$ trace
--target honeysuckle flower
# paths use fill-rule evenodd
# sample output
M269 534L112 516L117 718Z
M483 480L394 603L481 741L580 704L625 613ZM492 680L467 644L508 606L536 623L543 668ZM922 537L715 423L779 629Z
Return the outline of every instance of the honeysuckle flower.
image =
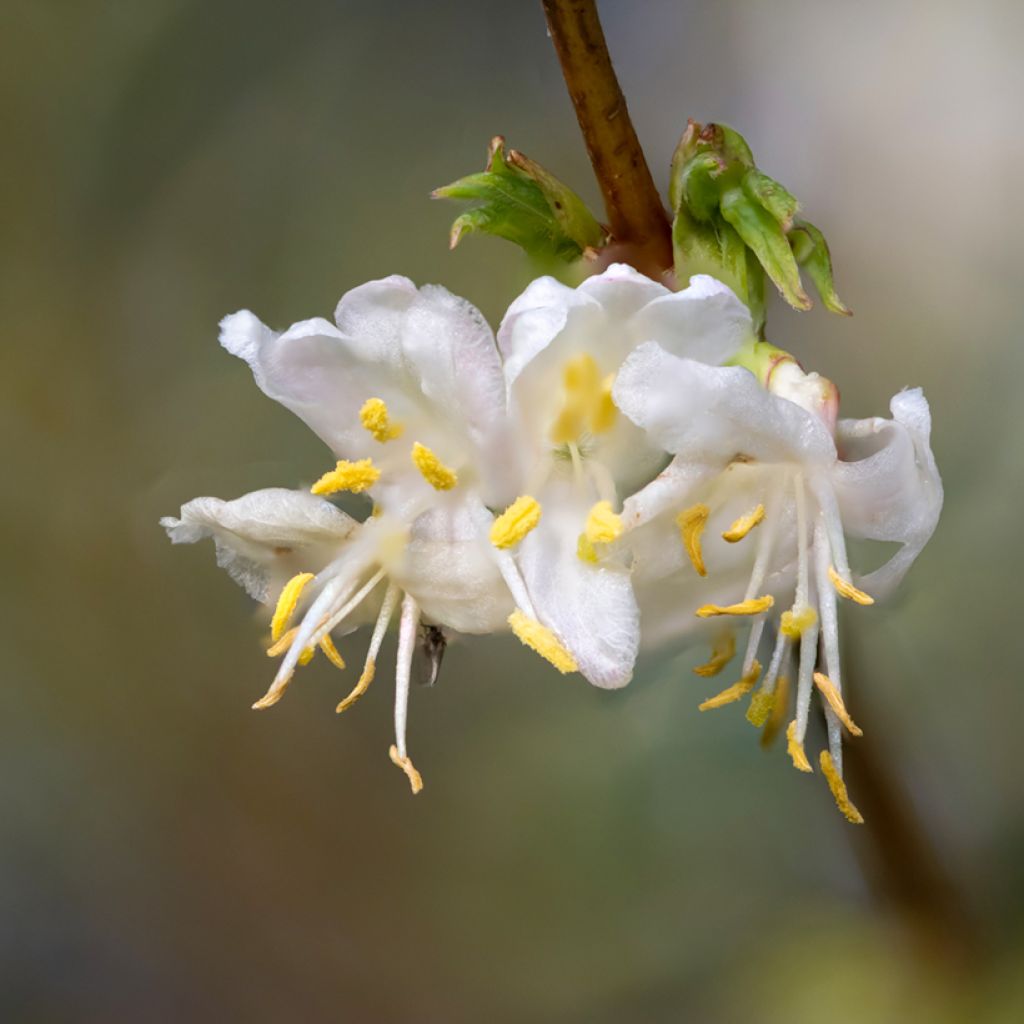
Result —
M695 611L697 622L727 622L750 618L751 628L739 681L700 706L705 709L729 703L754 690L763 672L756 658L770 623L765 672L747 715L754 724L774 729L782 723L791 662L797 648L796 713L787 730L790 754L797 769L812 771L803 747L813 689L824 698L829 750L821 752L819 763L840 808L852 822L861 820L842 783L841 729L860 735L842 699L836 596L867 606L897 584L934 531L942 504L942 486L930 448L930 413L921 389L903 391L891 400L892 419L838 420L838 390L822 376L805 373L789 355L762 342L749 347L741 358L745 366L709 367L650 343L640 346L621 367L612 394L619 409L675 458L659 477L625 502L621 519L633 542L637 577L664 583L668 566L658 564L672 531L690 563L681 594L692 600L704 575L711 586ZM884 565L855 580L847 558L846 536L900 543L900 549ZM727 629L720 631L711 660L696 670L707 677L721 671L731 658L734 644ZM820 637L824 671L816 671ZM657 600L667 600L663 584Z
M593 684L610 689L630 681L639 641L639 616L627 566L617 555L620 497L650 480L666 461L664 450L616 409L612 389L620 365L640 343L655 340L671 352L717 365L731 356L752 336L749 312L727 287L707 276L697 276L686 290L675 293L627 266L614 265L572 289L547 276L534 281L510 307L497 333L523 475L521 501L544 510L526 530L520 530L505 547L516 549L506 561L519 570L538 619L561 637L575 664Z

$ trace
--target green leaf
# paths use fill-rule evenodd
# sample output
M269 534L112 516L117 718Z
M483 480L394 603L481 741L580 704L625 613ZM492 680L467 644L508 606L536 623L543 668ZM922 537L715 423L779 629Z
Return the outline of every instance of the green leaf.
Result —
M822 232L811 223L803 220L797 220L788 237L795 259L807 272L827 309L837 314L849 316L853 313L840 299L834 287L832 266L829 248Z
M747 246L753 251L762 267L789 304L800 311L811 308L811 301L804 291L801 283L798 265L782 227L763 207L753 201L740 189L733 189L721 196L721 212L724 219L734 227Z
M604 246L608 234L575 193L538 164L515 150L505 153L504 140L500 135L491 141L486 171L469 175L433 192L433 197L472 201L479 204L456 219L450 233L450 244L453 249L465 235L472 233L492 234L517 244L533 259L544 262L552 260L570 262L579 259L586 251Z
M784 231L789 231L792 226L794 218L799 209L799 204L795 197L779 183L756 169L751 169L743 178L742 187L749 197L760 204L780 225Z

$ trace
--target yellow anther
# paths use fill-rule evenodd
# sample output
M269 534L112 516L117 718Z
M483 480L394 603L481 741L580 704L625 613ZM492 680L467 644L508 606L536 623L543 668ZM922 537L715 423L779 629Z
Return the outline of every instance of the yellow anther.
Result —
M843 597L861 605L868 606L873 604L874 600L871 596L860 590L851 583L842 578L833 566L829 566L828 575L836 591Z
M771 744L781 729L788 703L789 681L787 677L781 676L776 680L775 693L775 699L771 713L763 728L761 738L761 745L766 748Z
M774 711L776 700L776 693L762 690L753 695L746 713L747 720L757 728L763 727L769 719Z
M550 437L555 444L560 445L577 442L584 433L602 433L611 429L616 421L618 411L610 397L615 375L609 375L602 380L598 364L589 353L581 353L564 364L563 369L564 398L562 407L551 429Z
M490 530L490 540L493 546L500 549L507 549L516 545L539 524L542 512L541 505L532 497L524 495L519 497L500 515L494 521Z
M599 555L594 545L588 538L585 532L579 534L577 545L577 557L582 561L592 564L598 564L599 560Z
M758 504L754 510L736 519L728 529L722 533L723 539L730 543L735 543L743 539L752 530L765 519L765 508L763 504Z
M610 543L616 540L623 532L624 527L621 517L613 511L610 501L598 501L591 509L586 520L585 531L587 539L591 544Z
M285 652L291 645L298 631L298 625L289 629L275 642L268 648L266 653L270 657L276 657Z
M400 423L391 421L386 403L382 399L374 397L367 400L362 407L359 414L362 425L378 442L385 442L396 439L401 436L404 431L404 426Z
M414 795L419 793L423 787L423 782L422 777L413 764L409 756L401 757L396 746L392 745L389 750L389 755L392 762L403 770L409 781L412 792Z
M681 512L676 518L676 522L681 534L684 546L695 570L701 577L706 576L706 570L701 547L701 537L707 523L710 512L709 506L699 503Z
M295 609L304 587L314 578L314 574L309 572L296 574L285 584L279 596L271 622L271 639L276 642L280 640Z
M734 634L730 630L719 635L713 643L711 656L705 664L694 667L694 673L703 677L712 677L720 673L734 656L736 644Z
M273 706L281 700L293 677L294 673L289 673L289 675L281 679L275 681L265 695L252 705L252 709L257 710L262 710Z
M417 441L413 446L411 455L412 461L426 480L437 490L444 491L454 488L458 481L456 472L442 463L433 451Z
M862 731L851 718L845 706L841 696L835 684L823 673L815 672L813 676L814 681L822 695L826 700L834 713L853 736L859 736L863 735Z
M312 661L316 653L316 646L310 646L303 650L297 661L298 666L306 666Z
M340 670L344 670L346 666L345 662L330 636L325 634L319 642L319 646L327 658Z
M782 613L780 623L780 630L785 637L792 639L799 639L806 630L815 624L817 620L817 614L814 609L809 606L805 606L798 611L789 610Z
M792 720L786 730L787 744L787 751L792 760L794 767L801 771L811 773L813 770L807 758L802 741L796 739L796 721Z
M380 472L373 464L371 459L367 458L353 462L345 460L337 461L336 469L325 474L311 487L311 493L323 496L344 491L361 493L374 485L380 477Z
M336 712L340 714L352 706L365 693L375 676L375 660L368 657L363 671L355 687L336 707Z
M764 596L725 606L710 604L703 606L696 611L697 617L706 618L721 615L743 616L759 614L771 608L774 603L774 598L769 594Z
M846 786L839 773L828 751L823 750L820 755L820 765L838 808L850 823L857 824L864 824L864 818L849 798Z
M746 674L737 682L713 697L706 700L699 705L699 711L704 711L721 707L739 700L753 689L759 679L761 671L761 665L755 660Z
M516 637L526 646L532 649L563 674L577 671L578 666L573 656L551 630L517 608L508 618L508 623Z

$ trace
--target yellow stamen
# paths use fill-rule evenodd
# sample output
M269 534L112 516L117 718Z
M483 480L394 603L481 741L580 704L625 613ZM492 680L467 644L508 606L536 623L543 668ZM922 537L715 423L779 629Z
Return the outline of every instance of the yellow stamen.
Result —
M361 493L374 485L380 477L380 471L373 464L371 459L367 458L353 462L345 460L337 461L336 469L325 474L311 487L311 493L324 496L343 491L349 491L353 493Z
M345 662L330 636L326 634L319 642L319 646L327 658L340 670L344 670L346 666Z
M257 710L262 710L273 706L281 700L293 677L294 673L290 673L287 677L273 683L265 695L252 705L252 709Z
M289 629L275 642L268 648L266 653L270 657L276 657L285 652L291 645L299 628L297 625Z
M517 608L508 618L508 623L516 637L526 646L538 653L563 674L577 671L578 666L572 655L550 629L528 616Z
M437 490L442 491L449 490L455 487L458 481L456 472L443 464L433 451L417 441L413 447L411 456L413 463L419 470L425 479Z
M613 542L622 534L624 529L621 517L612 511L612 507L610 501L599 501L591 509L588 515L585 527L586 537L592 544Z
M860 590L851 583L843 579L833 567L829 565L828 574L829 578L837 592L843 597L851 600L861 605L868 606L873 604L874 600L871 596Z
M825 675L819 672L814 672L813 680L835 714L852 735L858 737L863 735L862 731L851 718L845 706L841 696L834 683Z
M788 701L789 681L787 677L781 676L776 681L774 704L770 716L766 722L762 731L761 742L762 747L767 748L774 740L781 729L785 715Z
M392 762L403 770L407 777L414 795L419 793L423 787L422 777L416 769L408 756L401 757L396 746L392 745L389 750L389 755Z
M774 603L774 598L770 595L765 595L759 598L749 599L736 604L724 606L710 604L703 606L696 611L697 617L706 618L721 615L729 615L738 616L759 614L771 608Z
M796 740L796 721L792 720L786 730L787 744L787 751L792 760L794 767L801 771L811 773L813 770L807 758L802 741Z
M375 662L373 658L368 658L363 671L355 687L336 707L336 712L340 714L352 706L367 690L375 675Z
M838 808L850 823L857 824L864 824L864 818L849 798L846 786L839 774L829 752L824 750L820 753L820 765Z
M550 438L557 445L579 442L580 436L587 432L596 434L606 432L614 426L618 413L611 396L614 375L609 375L602 380L598 364L589 353L581 353L564 364L563 369L564 398L562 408L551 427Z
M789 610L782 613L780 623L780 632L789 639L799 639L806 630L815 624L817 620L817 614L813 608L805 605L801 610Z
M598 552L585 533L581 533L578 538L577 547L577 557L582 561L592 564L597 564L599 560Z
M676 518L676 522L681 534L684 546L695 570L701 577L706 576L706 570L701 547L701 536L707 523L710 512L709 506L699 503L680 513Z
M303 650L297 661L298 666L306 666L312 661L316 653L316 647L311 646Z
M490 532L490 539L493 546L500 549L507 549L516 545L539 524L542 512L541 505L532 497L524 495L519 497L500 515L493 522Z
M378 442L385 442L396 439L401 436L404 431L404 427L401 423L391 422L387 405L382 399L374 397L367 400L362 407L359 414L362 425Z
M295 609L304 587L314 578L314 573L298 573L285 583L279 596L271 622L271 637L274 642L280 640Z
M705 664L694 667L694 673L703 677L713 677L721 672L735 654L735 636L730 630L719 635L713 643L711 656Z
M762 690L755 694L752 698L746 713L747 720L757 728L763 727L771 716L774 710L776 701L776 693Z
M739 700L753 689L759 679L762 666L755 660L746 674L737 682L713 697L706 700L699 705L698 710L704 711L721 707Z
M754 510L740 517L733 522L729 529L722 533L723 539L730 543L735 543L743 539L752 530L765 519L765 508L763 504L758 504Z

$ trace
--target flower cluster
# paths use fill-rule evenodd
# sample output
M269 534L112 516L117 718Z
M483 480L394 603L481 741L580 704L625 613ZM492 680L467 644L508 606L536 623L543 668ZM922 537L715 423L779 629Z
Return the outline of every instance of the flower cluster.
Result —
M735 654L734 624L750 627L737 681L700 705L705 710L751 696L747 717L769 737L784 728L795 767L812 771L804 743L812 697L819 692L828 723L828 746L818 762L842 812L860 820L842 781L841 732L860 733L842 698L836 598L868 606L897 583L931 535L942 503L941 483L929 448L929 408L919 389L892 398L892 419L839 420L836 387L754 335L748 309L723 283L701 275L677 293L620 264L572 289L548 277L537 279L512 303L495 336L477 309L443 289L393 277L360 286L342 297L333 322L313 318L276 334L247 311L228 316L221 325L221 344L249 364L260 389L298 415L330 448L335 462L308 491L265 489L232 501L198 497L162 523L175 543L213 536L220 564L271 612L269 654L282 658L270 687L254 707L271 707L317 650L343 669L334 639L373 623L362 672L337 711L348 709L369 688L389 622L398 615L394 744L389 753L417 793L423 782L409 755L405 730L415 653L438 658L445 633L486 634L509 630L562 673L579 672L597 687L618 688L630 682L639 650L708 638L714 651L698 676L722 673ZM847 555L847 536L898 543L896 554L868 575L854 576ZM368 495L367 516L359 523L331 502L342 491Z

